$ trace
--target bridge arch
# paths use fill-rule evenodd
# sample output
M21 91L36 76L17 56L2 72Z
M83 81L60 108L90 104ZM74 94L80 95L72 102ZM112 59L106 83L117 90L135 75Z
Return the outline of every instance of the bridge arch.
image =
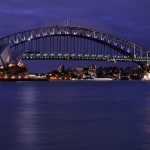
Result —
M41 28L28 30L10 35L0 38L0 52L2 53L6 47L9 47L11 53L17 55L17 52L22 54L23 52L22 58L25 59L86 59L103 60L110 61L116 59L120 61L133 61L137 63L141 60L146 57L146 50L142 47L132 42L122 38L120 38L112 34L102 31L86 28L81 27L59 26L53 26L55 27ZM49 43L48 47L45 46ZM3 63L5 62L3 59Z

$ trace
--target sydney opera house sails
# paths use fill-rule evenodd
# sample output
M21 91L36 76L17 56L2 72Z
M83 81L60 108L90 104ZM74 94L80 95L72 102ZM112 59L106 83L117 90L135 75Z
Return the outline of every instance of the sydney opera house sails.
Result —
M0 51L0 66L6 67L10 62L10 47L8 46L3 49L5 50Z

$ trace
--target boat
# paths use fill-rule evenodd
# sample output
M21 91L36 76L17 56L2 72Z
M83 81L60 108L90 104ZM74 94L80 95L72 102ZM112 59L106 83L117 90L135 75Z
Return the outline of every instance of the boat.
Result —
M91 80L98 81L112 81L114 79L110 78L94 78Z

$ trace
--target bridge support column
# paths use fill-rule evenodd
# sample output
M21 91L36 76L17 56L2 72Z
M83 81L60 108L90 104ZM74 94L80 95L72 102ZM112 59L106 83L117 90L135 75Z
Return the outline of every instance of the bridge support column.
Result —
M1 49L0 58L0 65L4 66L2 67L7 67L7 66L10 62L10 54L11 56L10 51L10 46L9 45L7 46L2 50Z

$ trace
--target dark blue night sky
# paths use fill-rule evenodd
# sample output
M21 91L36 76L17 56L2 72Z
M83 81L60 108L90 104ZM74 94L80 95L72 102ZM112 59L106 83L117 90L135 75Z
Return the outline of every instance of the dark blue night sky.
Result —
M10 34L33 28L46 27L57 25L64 25L64 20L69 19L69 26L81 26L91 28L93 28L114 34L134 42L143 47L149 50L150 48L150 41L149 43L150 37L150 1L146 0L85 0L10 0L1 0L0 5L0 37Z
M9 34L29 29L33 28L42 27L47 27L53 25L63 25L64 20L68 18L70 26L82 26L87 27L94 28L106 31L125 38L130 40L148 49L150 48L149 35L150 37L150 1L146 0L87 0L29 0L1 0L0 5L0 37Z

